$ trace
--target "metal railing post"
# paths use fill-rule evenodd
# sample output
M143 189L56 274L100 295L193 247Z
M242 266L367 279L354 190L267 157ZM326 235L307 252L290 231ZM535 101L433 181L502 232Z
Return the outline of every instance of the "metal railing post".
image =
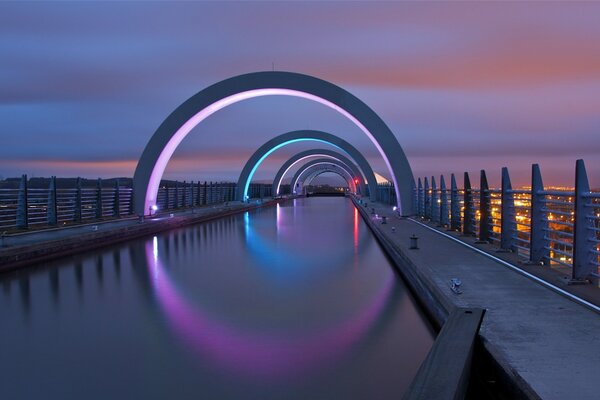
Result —
M512 187L509 174L507 167L503 167L502 170L501 193L501 229L500 248L506 250L515 251L515 238L517 233L516 216L514 205L514 196L512 191Z
M590 188L585 166L584 161L580 159L576 161L576 171L575 192L574 217L573 261L572 281L583 281L589 278L593 272L597 272L597 269L592 262L594 258L593 253L595 249L594 242L595 237L593 211L591 199L589 196Z
M56 177L52 176L50 180L48 196L47 207L47 224L51 226L56 226L58 222L57 207Z
M82 178L78 177L76 183L76 190L74 204L74 210L73 221L78 223L82 221L82 190L81 179Z
M190 183L190 204L192 207L195 206L195 199L194 190L194 186L193 179Z
M491 207L491 196L485 170L480 170L480 199L479 206L480 210L479 233L479 241L484 242L488 242L490 235L489 231L490 229Z
M428 179L426 176L424 179L424 217L430 219L431 217L431 199L429 191L429 186Z
M418 178L418 216L420 217L424 217L424 193L421 178Z
M182 206L183 208L187 207L187 190L188 186L186 181L184 179L183 183L182 200Z
M464 174L464 200L463 233L465 235L474 235L475 233L473 227L474 207L472 194L472 190L469 176L467 171Z
M418 193L414 178L415 177L411 178L412 201L412 205L413 213L418 216Z
M120 218L120 201L119 184L119 180L117 179L116 178L115 183L113 201L113 217Z
M431 179L431 217L432 221L440 223L439 211L438 200L438 196L436 184L434 176L432 176Z
M96 202L95 217L98 219L102 218L103 214L102 195L102 182L101 178L98 178L97 182L96 197Z
M19 229L28 229L28 184L27 175L23 174L20 181L19 189L17 199L16 222L16 227Z
M207 205L208 204L207 199L207 183L208 182L204 181L203 190L203 194L202 203L203 205Z
M175 183L175 191L174 208L176 209L180 208L180 185L179 181L176 180Z
M535 264L546 263L549 259L549 241L546 234L548 227L548 222L545 210L545 196L543 193L544 187L540 170L538 163L532 165L531 203L530 216L531 214L530 249L530 263Z
M440 205L439 209L440 217L439 221L441 226L444 227L449 225L448 214L448 206L447 191L445 182L443 174L440 177Z
M456 182L455 176L452 172L451 177L451 191L450 222L450 229L460 231L461 229L461 224L460 205L458 197L458 190Z

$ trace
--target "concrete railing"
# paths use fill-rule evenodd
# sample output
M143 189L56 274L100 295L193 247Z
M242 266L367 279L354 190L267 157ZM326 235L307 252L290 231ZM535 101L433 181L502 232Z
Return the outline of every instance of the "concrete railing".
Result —
M444 227L477 237L480 242L494 243L502 250L516 252L533 264L562 265L572 268L572 278L574 282L599 277L600 255L600 193L591 191L583 159L576 162L575 190L544 188L539 165L533 164L531 188L513 191L507 167L502 169L502 186L499 190L489 188L485 171L481 170L479 188L472 188L468 172L464 174L463 188L458 187L453 173L449 189L441 175L439 188L434 177L419 179L414 190L415 208L419 217L430 220Z
M109 187L100 178L93 187L83 187L79 178L73 187L57 188L56 177L52 177L47 188L29 188L27 176L23 175L17 189L0 189L0 231L24 230L34 228L54 227L100 220L133 216L133 191L131 187L120 185L118 179ZM157 201L158 210L171 210L222 203L235 200L236 184L229 182L205 182L178 182L160 185ZM251 184L249 190L250 198L262 198L271 196L271 184Z

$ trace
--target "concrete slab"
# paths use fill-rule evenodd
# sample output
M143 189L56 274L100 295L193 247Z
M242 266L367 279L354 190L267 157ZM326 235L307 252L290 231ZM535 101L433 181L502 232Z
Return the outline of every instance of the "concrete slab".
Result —
M517 382L522 378L523 392L545 399L600 399L596 382L600 360L600 314L561 295L483 255L478 253L415 222L397 217L389 206L369 202L369 208L374 207L377 215L371 215L369 211L363 213L376 234L394 248L398 262L414 276L423 277L433 294L419 293L422 298L436 298L440 300L437 306L445 309L446 314L454 307L479 307L487 309L480 333L484 346L509 373L514 374ZM462 294L456 294L451 289L451 278L460 278ZM410 237L413 233L418 237L419 250L410 250ZM387 224L382 224L381 216L387 216Z

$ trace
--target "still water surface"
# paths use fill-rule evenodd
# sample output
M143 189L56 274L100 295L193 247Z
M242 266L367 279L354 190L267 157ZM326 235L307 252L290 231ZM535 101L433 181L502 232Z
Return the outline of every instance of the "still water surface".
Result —
M2 399L106 399L111 398L172 399L379 399L401 397L433 342L433 332L350 200L340 198L309 198L173 231L65 259L43 266L0 277L0 375Z

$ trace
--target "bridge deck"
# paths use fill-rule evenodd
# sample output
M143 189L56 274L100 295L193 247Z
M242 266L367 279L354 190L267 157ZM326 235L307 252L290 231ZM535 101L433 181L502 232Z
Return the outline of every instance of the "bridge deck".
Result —
M524 392L545 399L600 399L597 382L600 360L600 314L561 295L485 256L433 231L417 222L396 217L389 206L369 204L368 209L363 208L373 227L387 245L393 247L392 255L412 274L431 290L433 297L425 300L436 304L447 313L454 307L479 307L487 309L480 331L484 346L496 359L504 370L513 377ZM451 278L460 278L462 294L455 294L451 289ZM381 225L381 220L369 213L373 206L378 216L387 215L389 223ZM418 238L419 250L410 249L410 237L414 233Z

